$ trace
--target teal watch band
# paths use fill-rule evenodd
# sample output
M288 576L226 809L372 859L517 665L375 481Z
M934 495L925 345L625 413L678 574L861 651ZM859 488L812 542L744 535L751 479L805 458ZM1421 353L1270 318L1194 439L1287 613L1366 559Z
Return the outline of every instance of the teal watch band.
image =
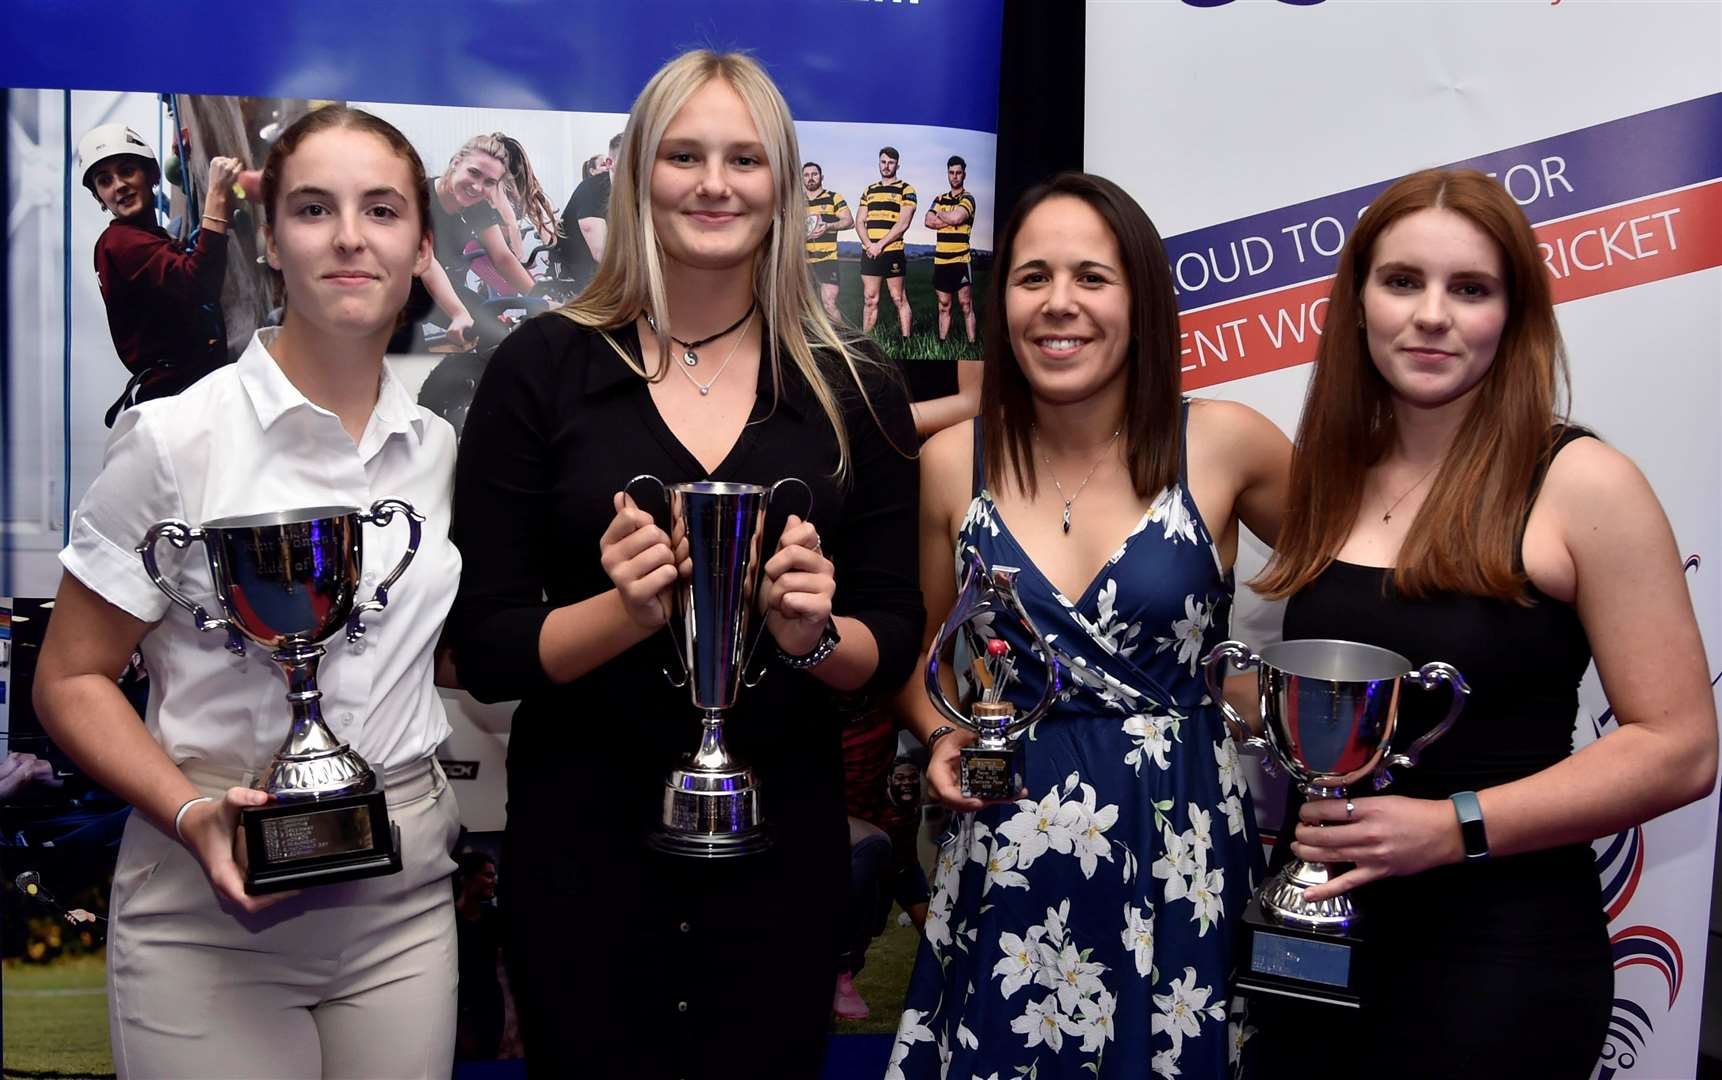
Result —
M1485 826L1478 796L1475 791L1462 791L1453 794L1450 799L1455 809L1460 826L1466 861L1476 861L1488 858L1489 850Z

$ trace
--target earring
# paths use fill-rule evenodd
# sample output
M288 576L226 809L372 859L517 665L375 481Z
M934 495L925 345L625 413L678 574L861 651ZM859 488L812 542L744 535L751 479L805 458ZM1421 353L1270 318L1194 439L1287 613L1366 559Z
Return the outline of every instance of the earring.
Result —
M1356 322L1359 329L1366 329L1365 313L1361 307L1358 309Z

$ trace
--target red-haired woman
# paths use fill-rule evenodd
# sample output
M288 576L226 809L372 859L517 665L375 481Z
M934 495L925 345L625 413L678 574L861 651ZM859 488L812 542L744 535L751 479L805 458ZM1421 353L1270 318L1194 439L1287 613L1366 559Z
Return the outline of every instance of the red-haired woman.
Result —
M1303 858L1353 865L1310 899L1355 890L1379 966L1357 1044L1342 1056L1406 1076L1588 1076L1602 1047L1612 1004L1612 960L1589 842L1703 797L1716 777L1716 720L1701 643L1669 523L1645 479L1624 455L1560 416L1565 363L1546 277L1529 223L1499 184L1474 171L1423 171L1391 185L1362 216L1340 259L1326 327L1296 442L1290 499L1274 557L1256 588L1287 600L1285 637L1365 640L1421 663L1438 658L1458 666L1473 687L1465 714L1382 796L1305 803L1291 850ZM1619 727L1576 754L1572 749L1578 685L1593 656ZM1400 719L1414 737L1434 724L1440 703L1408 700Z

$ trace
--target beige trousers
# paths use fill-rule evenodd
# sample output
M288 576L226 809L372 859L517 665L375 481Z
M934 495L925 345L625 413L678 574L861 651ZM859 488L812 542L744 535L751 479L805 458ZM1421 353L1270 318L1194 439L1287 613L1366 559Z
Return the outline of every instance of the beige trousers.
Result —
M449 877L455 865L449 854L460 830L456 799L439 765L429 758L385 775L390 817L400 830L403 870L393 875L312 888L250 917L220 903L195 857L171 836L134 813L126 825L113 881L108 961L111 1043L119 1078L448 1078L452 1069L456 1009L457 951ZM250 777L188 762L182 770L207 794L250 783Z

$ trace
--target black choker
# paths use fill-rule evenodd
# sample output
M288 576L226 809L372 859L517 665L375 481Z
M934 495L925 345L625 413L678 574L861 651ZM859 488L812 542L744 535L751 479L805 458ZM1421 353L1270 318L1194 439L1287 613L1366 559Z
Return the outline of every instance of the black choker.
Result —
M696 350L740 328L753 314L757 305L756 297L736 321L721 331L694 341L684 341L672 335L670 340L686 350L681 358L688 367L695 367L700 362ZM651 312L646 312L645 316L649 325L655 332L659 329Z

